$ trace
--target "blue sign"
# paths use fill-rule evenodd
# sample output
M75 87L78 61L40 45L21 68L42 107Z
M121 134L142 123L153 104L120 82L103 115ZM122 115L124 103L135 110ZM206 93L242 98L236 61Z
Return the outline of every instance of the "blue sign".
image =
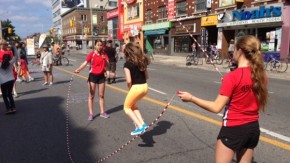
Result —
M232 21L239 20L260 19L259 18L277 17L281 16L282 14L282 8L279 6L270 6L266 8L265 6L261 6L257 9L251 10L243 10L245 9L240 10L236 10L232 11L232 16L233 14Z

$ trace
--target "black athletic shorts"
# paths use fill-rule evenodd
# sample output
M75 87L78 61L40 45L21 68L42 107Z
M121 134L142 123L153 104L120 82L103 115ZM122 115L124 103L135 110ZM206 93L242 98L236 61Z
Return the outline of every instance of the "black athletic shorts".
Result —
M104 74L100 74L96 75L97 74L90 73L88 78L88 82L92 82L96 84L100 84L105 83L106 78L105 78Z
M260 134L260 130L258 121L254 122L238 126L228 127L223 126L220 131L219 135L218 135L217 139L220 139L224 145L231 149L235 151L239 151L243 149L248 148L252 149L256 147L258 143Z

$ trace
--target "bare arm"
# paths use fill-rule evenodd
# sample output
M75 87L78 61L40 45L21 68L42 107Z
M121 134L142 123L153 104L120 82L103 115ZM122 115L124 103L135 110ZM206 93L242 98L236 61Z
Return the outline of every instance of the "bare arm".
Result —
M81 66L74 71L76 73L78 73L86 67L88 63L89 62L85 61L80 65Z
M130 73L130 70L128 68L124 68L126 81L127 83L128 88L130 89L132 85L132 81Z
M216 113L220 113L221 111L225 106L229 100L229 97L221 95L218 95L215 100L216 101L212 101L204 100L200 98L193 96L190 93L186 92L181 92L178 95L183 101L187 102L191 102L201 107L206 110L218 114Z

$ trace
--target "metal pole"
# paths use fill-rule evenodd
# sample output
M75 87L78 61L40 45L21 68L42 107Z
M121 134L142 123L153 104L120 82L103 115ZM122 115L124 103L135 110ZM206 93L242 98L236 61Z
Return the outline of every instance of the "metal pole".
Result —
M92 0L90 0L90 8L91 22L91 42L92 50L94 50L94 42L93 39L94 41L93 36L93 16L92 11L93 7L92 4Z

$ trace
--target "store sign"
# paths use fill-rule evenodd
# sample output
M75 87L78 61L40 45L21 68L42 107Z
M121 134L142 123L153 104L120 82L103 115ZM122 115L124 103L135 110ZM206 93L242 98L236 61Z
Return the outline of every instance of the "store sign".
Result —
M168 0L168 20L173 20L175 17L175 12L174 14L175 6L175 1L173 0Z
M142 26L142 29L143 31L150 30L163 29L167 28L165 29L173 27L172 26L172 22L168 21L168 22L157 23L153 24L149 24Z
M240 21L236 21L225 23L220 23L216 26L219 27L235 26L242 25L257 24L265 23L269 23L282 22L282 18L280 17L273 17L269 18L255 19Z
M261 6L257 9L255 8L247 10L241 9L243 10L236 10L232 11L232 21L239 20L239 21L242 20L256 19L268 17L278 17L282 15L282 8L280 7L271 6L265 7L266 6Z
M195 23L192 25L177 26L175 29L175 33L188 33L187 30L191 33L192 32L196 32L196 27Z
M136 2L136 0L126 0L127 5L128 4L132 4Z
M108 11L106 15L106 18L109 19L116 17L118 17L119 11L118 13L118 9L113 10L109 11Z
M219 14L217 27L236 26L241 25L245 25L254 24L282 22L282 15L283 3L278 3L274 4L244 9L224 12L226 13Z
M214 16L210 16L202 17L201 20L201 26L213 26L218 24L218 16L216 15L212 15Z

